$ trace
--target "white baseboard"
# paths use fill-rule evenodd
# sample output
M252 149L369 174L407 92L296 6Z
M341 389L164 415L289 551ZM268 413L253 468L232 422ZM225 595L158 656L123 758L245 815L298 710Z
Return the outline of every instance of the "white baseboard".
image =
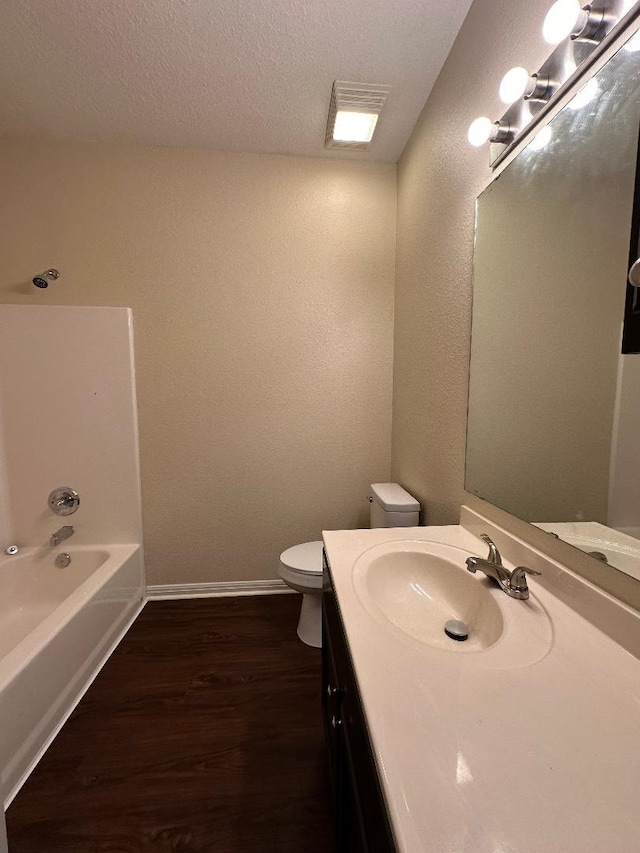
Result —
M279 579L265 580L184 584L147 585L146 595L149 600L161 600L241 596L281 594L295 592Z

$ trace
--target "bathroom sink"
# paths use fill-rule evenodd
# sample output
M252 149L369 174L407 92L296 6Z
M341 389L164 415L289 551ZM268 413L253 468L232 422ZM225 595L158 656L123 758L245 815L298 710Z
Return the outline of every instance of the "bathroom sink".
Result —
M469 573L464 565L469 552L453 546L416 540L395 540L372 547L359 556L353 567L353 583L360 601L369 614L394 634L400 634L425 647L451 652L461 656L478 659L487 656L498 666L515 667L531 663L545 655L552 643L552 632L549 617L533 596L527 602L511 599L487 578ZM469 638L462 641L453 639L445 633L445 623L455 619L466 624Z

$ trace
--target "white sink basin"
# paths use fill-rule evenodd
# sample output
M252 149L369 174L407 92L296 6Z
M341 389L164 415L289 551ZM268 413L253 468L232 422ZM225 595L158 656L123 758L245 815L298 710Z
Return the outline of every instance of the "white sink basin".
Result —
M544 656L552 645L552 629L548 615L533 595L526 601L512 599L481 573L473 575L466 570L465 562L470 553L453 546L416 540L397 540L377 545L364 552L354 563L353 582L357 595L365 609L383 626L389 630L425 647L455 654L471 663L486 658L486 665L509 668L529 665ZM468 629L468 639L464 641L453 640L444 632L445 623L452 619L464 622Z

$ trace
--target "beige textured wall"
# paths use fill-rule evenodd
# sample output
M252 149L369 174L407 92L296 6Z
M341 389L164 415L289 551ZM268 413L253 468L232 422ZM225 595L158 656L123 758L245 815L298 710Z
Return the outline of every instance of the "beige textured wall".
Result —
M322 528L359 526L367 523L367 484L389 477L390 452L396 181L395 165L88 143L11 140L0 147L0 254L2 261L0 301L47 304L132 306L134 315L145 545L149 583L168 583L275 578L278 554L284 547L318 536ZM59 266L63 277L44 292L26 282L47 266Z
M426 509L426 522L431 524L456 523L464 498L464 459L470 330L475 199L489 180L488 149L473 149L467 142L467 127L477 115L500 116L504 108L498 103L497 88L503 73L514 65L536 68L549 51L541 36L541 25L549 4L527 0L475 0L398 167L398 210L392 476L417 497Z

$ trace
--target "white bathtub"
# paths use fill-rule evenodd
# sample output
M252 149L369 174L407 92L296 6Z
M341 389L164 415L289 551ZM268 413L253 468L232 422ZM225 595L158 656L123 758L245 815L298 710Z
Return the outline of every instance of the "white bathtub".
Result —
M54 549L25 549L17 556L0 558L0 788L6 809L119 640L140 611L144 601L144 575L141 549L138 545L64 546ZM59 552L67 552L72 558L68 568L57 568L53 562Z

